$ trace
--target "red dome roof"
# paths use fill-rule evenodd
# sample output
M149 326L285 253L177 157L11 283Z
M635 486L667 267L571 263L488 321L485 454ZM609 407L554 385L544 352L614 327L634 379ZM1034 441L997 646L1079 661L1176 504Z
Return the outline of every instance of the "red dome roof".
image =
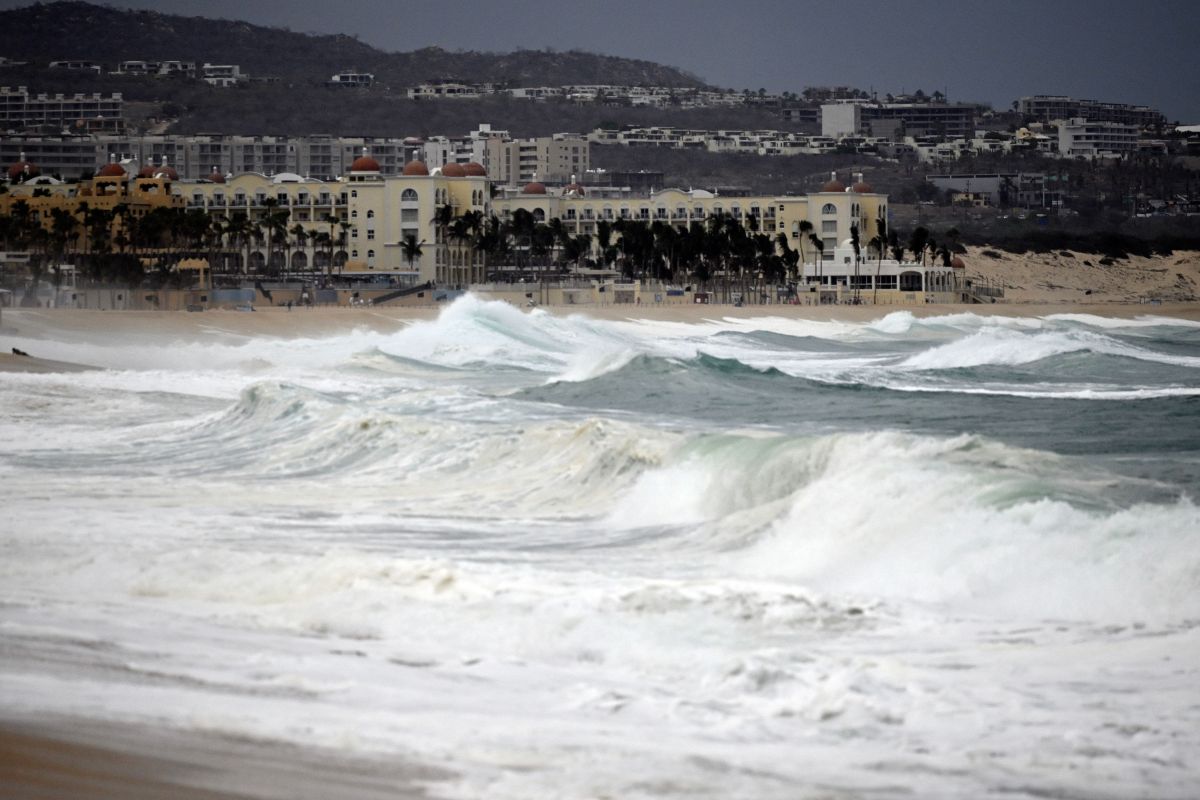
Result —
M140 178L153 178L155 173L156 169L153 165L148 165L139 170L137 177Z
M376 160L368 156L364 155L355 159L351 166L351 172L380 172L380 166Z
M577 183L573 182L565 187L563 191L564 196L573 193L582 196L585 194L584 187Z
M547 193L545 185L539 182L534 181L527 184L522 190L522 194L538 194L543 195Z
M486 170L482 165L477 162L469 162L465 167L466 175L474 177L486 177Z
M860 181L852 187L852 192L863 194L870 193L874 193L874 191L870 184L864 181Z
M845 186L835 178L825 183L820 190L822 192L838 192L840 193L845 191Z
M465 168L463 165L456 163L447 163L442 169L442 175L446 177L466 177L467 173Z
M24 174L31 178L41 174L38 167L26 161L22 159L12 164L8 169L9 181L16 181Z
M417 160L406 163L403 169L403 176L425 176L429 175L428 169L424 162Z
M966 266L964 261L960 257L956 256L951 259L951 268L965 269Z
M125 177L127 172L118 164L114 162L109 162L99 169L96 174L96 177Z
M213 172L208 176L208 180L213 183L222 184L226 182L226 177L222 174L214 167Z

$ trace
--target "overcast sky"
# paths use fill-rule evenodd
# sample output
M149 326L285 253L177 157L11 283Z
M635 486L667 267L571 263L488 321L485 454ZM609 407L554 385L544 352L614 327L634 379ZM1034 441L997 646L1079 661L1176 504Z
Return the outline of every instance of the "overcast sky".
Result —
M432 2L381 0L114 0L110 5L234 19L287 27L299 32L348 33L384 50L403 51L433 45L451 49L506 51L519 48L577 49L652 60L685 69L720 87L797 91L808 85L847 85L886 92L942 89L953 100L979 100L1004 108L1023 94L1060 94L1109 101L1149 104L1184 122L1200 123L1200 0L956 0L823 0L488 0L439 0ZM27 0L0 0L0 8L27 5Z

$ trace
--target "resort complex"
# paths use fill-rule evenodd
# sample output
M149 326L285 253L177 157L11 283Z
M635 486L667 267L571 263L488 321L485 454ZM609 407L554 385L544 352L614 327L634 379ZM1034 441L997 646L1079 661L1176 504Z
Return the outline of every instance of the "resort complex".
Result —
M624 187L586 187L575 181L557 186L534 180L517 189L492 183L483 164L453 162L431 169L421 160L408 161L398 175L384 175L378 162L364 151L343 177L326 182L292 173L223 175L216 169L203 179L182 180L170 164L104 164L90 178L69 184L41 175L38 167L21 158L8 169L13 185L0 198L0 215L10 221L5 235L40 260L40 273L58 286L44 302L74 306L91 302L76 284L89 270L97 278L114 261L128 271L169 275L163 286L183 291L171 304L197 305L229 298L245 302L264 301L246 289L272 293L269 300L425 302L473 287L547 303L703 301L825 303L910 303L970 301L961 260L931 247L927 264L923 245L911 261L899 260L905 250L887 229L888 202L858 175L844 182L834 172L820 190L803 196L725 196L701 189L664 188L641 194ZM139 303L138 292L122 297L125 307ZM162 308L161 293L148 302Z

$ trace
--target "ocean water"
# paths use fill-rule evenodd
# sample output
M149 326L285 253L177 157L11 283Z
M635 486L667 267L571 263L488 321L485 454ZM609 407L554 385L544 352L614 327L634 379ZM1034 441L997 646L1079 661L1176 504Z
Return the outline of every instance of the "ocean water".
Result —
M592 798L1195 797L1200 769L1200 324L1163 318L945 316L921 319L896 311L865 324L762 318L684 324L563 318L464 297L435 319L386 335L363 330L321 338L248 338L215 328L186 339L58 334L18 315L11 347L108 368L84 374L0 374L0 711L79 716L294 742L434 764L453 773L428 789L443 798Z

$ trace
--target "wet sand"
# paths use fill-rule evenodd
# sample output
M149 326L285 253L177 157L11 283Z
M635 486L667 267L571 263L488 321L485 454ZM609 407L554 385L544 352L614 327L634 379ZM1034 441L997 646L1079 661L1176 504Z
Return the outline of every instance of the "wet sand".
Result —
M230 739L212 735L79 720L34 721L0 719L0 797L11 800L303 800L337 798L406 800L437 797L424 784L453 777L452 773L432 767L414 765L399 758L366 759L325 750L278 743Z

